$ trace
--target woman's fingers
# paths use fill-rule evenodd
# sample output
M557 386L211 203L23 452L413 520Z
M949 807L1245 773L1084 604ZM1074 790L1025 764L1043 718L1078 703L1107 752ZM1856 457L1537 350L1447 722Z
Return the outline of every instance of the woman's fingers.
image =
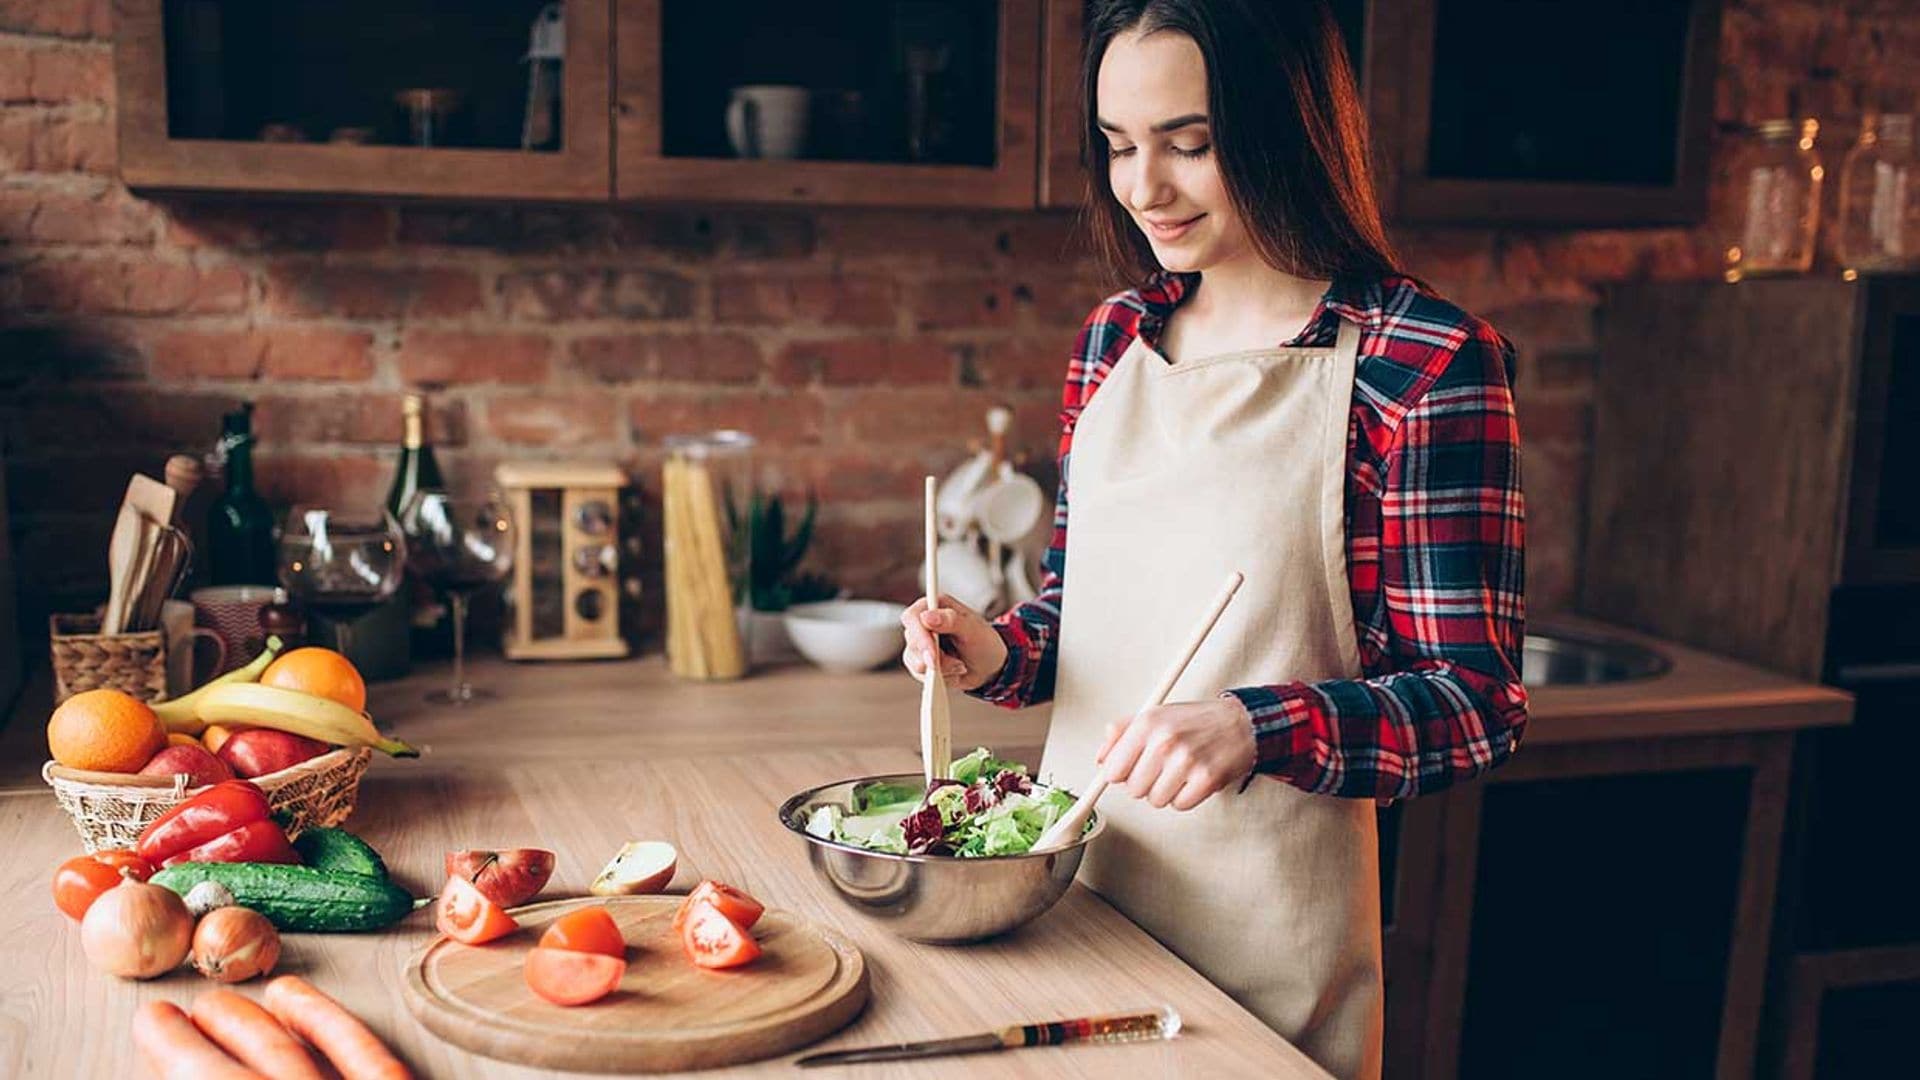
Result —
M1120 730L1104 761L1105 776L1109 784L1119 785L1127 783L1142 750L1140 737L1144 731L1136 731L1137 726L1132 720L1119 723Z
M1194 809L1212 795L1216 789L1211 782L1202 777L1192 777L1185 782L1169 804L1177 811L1186 811Z
M1143 799L1148 798L1163 772L1167 770L1169 751L1168 741L1163 737L1149 737L1144 740L1138 759L1132 767L1127 784L1128 791L1136 798Z
M1189 771L1173 767L1162 768L1159 776L1145 797L1147 802L1154 808L1164 808L1171 804L1190 781Z
M926 622L930 618L937 622L953 613L938 609L929 612L924 598L915 601L903 614L901 620L905 645L902 658L904 665L916 679L924 680L929 664L937 655L943 677L956 678L966 675L970 669L963 659L944 650L951 646L929 630Z
M921 665L917 666L909 662L909 668L918 677L924 676L924 664L930 661L938 647L934 637L923 624L922 616L926 611L926 601L922 598L909 607L901 618L908 655L918 653L922 661Z

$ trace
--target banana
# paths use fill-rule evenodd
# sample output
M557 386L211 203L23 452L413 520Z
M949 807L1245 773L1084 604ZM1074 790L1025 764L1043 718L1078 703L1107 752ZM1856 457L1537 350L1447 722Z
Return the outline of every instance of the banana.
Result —
M208 688L196 703L196 714L201 722L245 727L264 727L293 733L337 745L371 747L395 757L418 757L418 751L402 741L386 738L377 731L368 715L331 700L299 691L253 683L231 682Z
M231 683L256 683L284 646L278 635L268 636L262 652L246 665L225 673L180 697L152 704L152 708L166 726L168 731L197 736L202 733L207 724L196 713L199 700L215 687Z

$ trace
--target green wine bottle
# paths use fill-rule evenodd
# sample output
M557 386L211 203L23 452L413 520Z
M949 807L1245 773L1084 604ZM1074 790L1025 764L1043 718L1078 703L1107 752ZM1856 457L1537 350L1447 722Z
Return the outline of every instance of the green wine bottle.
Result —
M432 445L425 437L423 396L409 393L403 400L404 434L394 477L387 496L387 507L397 520L402 520L408 503L418 491L444 488L442 475L435 459Z
M227 487L210 507L206 532L210 583L217 585L251 584L270 585L277 583L271 510L255 488L251 455L255 440L251 430L252 402L247 402L240 409L223 415L218 455L223 461Z
M387 507L404 529L410 528L405 512L417 492L444 489L445 484L425 429L425 404L422 395L410 392L403 399L404 432L395 473L387 497ZM411 640L409 646L410 655L422 657L447 655L452 649L447 607L424 579L409 570L404 584L395 601L407 609Z

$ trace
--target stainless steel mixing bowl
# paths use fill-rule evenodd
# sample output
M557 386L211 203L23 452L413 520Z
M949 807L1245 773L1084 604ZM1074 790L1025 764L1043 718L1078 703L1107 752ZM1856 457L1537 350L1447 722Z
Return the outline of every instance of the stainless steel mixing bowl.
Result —
M808 843L811 864L819 877L851 909L897 935L920 943L953 944L982 940L1011 931L1047 911L1070 886L1087 846L1101 835L1105 822L1095 813L1089 829L1071 846L1046 853L980 858L900 855L866 849L817 837L805 831L810 811L832 803L851 813L855 786L876 782L917 784L921 774L907 773L849 779L804 791L784 801L779 812L782 823Z

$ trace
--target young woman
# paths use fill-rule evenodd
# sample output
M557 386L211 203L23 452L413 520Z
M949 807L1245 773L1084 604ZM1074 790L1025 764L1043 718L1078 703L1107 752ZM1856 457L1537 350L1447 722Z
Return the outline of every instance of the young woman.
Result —
M1370 187L1363 117L1340 35L1323 3L1300 0L1110 0L1090 16L1084 87L1094 238L1110 264L1139 284L1104 301L1086 321L1068 365L1055 532L1041 596L991 623L952 601L907 612L905 664L919 677L937 653L949 681L1009 707L1054 701L1042 775L1077 791L1102 768L1115 786L1100 807L1109 831L1087 854L1082 879L1339 1077L1377 1076L1381 1057L1380 922L1375 803L1430 792L1489 770L1513 753L1527 718L1518 664L1523 630L1523 518L1508 342L1397 269ZM1165 706L1132 714L1230 570L1247 580Z

